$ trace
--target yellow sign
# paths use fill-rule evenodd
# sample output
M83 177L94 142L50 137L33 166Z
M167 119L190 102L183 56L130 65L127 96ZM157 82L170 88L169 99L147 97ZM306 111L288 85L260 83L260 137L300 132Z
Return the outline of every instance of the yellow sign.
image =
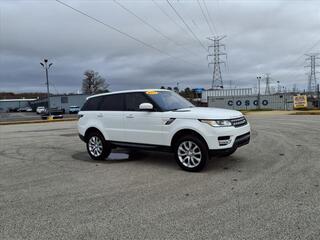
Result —
M156 91L147 91L146 94L150 95L154 95L159 93Z
M299 96L295 96L293 97L294 103L294 108L296 109L303 108L307 108L308 104L307 103L307 96L305 95L297 95Z

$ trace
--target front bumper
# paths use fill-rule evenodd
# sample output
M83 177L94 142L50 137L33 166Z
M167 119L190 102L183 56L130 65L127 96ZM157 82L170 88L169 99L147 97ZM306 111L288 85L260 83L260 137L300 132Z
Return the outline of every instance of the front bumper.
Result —
M83 135L79 134L78 133L79 138L84 142L86 142L85 137Z
M218 150L229 149L235 147L240 147L249 143L250 141L250 125L249 123L245 125L240 127L224 127L216 128L208 126L205 132L205 139L207 142L210 151L211 150ZM225 139L226 140L221 140L221 139ZM223 144L221 143L224 142Z
M236 138L235 140L232 148L236 148L249 144L250 140L250 132L246 133L237 137Z

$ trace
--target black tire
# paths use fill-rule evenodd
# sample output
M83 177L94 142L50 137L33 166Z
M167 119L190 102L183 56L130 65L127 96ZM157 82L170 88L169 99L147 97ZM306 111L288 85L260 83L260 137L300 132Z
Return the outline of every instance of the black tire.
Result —
M221 150L218 154L219 157L226 157L232 155L237 149L235 146L234 148L230 148L225 150Z
M174 148L175 159L178 165L184 170L192 172L197 172L202 170L206 165L206 163L209 157L208 150L206 143L201 139L198 137L194 135L187 135L177 139L179 140L175 143ZM198 148L196 152L192 157L197 157L193 160L191 160L189 155L189 159L187 158L186 157L184 161L179 160L184 157L179 156L179 150L181 154L182 153L183 153L182 149L187 149L183 147L184 142L187 146L189 141L190 142L198 147ZM197 160L195 166L191 166L193 161L193 163L195 163L195 159L200 159L199 161ZM198 153L199 152L202 154L198 155Z
M110 155L111 151L111 144L107 141L106 141L101 133L97 131L89 133L86 139L87 152L93 160L104 160ZM97 143L95 146L97 148L99 146L99 148L99 150L94 151L92 147L93 147L94 143L93 145L94 140L92 139L96 139ZM99 144L99 140L101 143L100 147Z

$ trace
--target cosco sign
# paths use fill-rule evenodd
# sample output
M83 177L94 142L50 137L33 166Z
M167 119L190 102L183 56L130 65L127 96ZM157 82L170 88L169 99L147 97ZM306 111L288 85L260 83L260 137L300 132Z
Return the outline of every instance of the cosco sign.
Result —
M236 106L240 106L244 105L246 106L250 106L251 102L249 101L251 100L246 100L243 102L240 100L236 100L235 102L232 100L230 100L227 102L228 106L234 106L234 102ZM266 100L262 100L262 105L267 106L269 104L268 100L264 99ZM254 100L252 103L254 106L258 106L258 100Z

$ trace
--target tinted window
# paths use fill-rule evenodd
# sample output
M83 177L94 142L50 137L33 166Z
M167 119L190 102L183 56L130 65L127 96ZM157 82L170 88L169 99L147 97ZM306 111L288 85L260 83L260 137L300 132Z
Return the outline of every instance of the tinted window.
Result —
M126 110L129 111L139 111L139 105L142 103L153 103L143 94L145 93L140 92L138 93L129 93L125 95Z
M106 95L102 97L102 101L100 105L100 110L105 111L123 111L124 109L124 100L123 94L115 94L113 95Z
M81 110L82 111L95 111L99 110L100 103L102 99L101 97L94 97L90 98L86 101Z

